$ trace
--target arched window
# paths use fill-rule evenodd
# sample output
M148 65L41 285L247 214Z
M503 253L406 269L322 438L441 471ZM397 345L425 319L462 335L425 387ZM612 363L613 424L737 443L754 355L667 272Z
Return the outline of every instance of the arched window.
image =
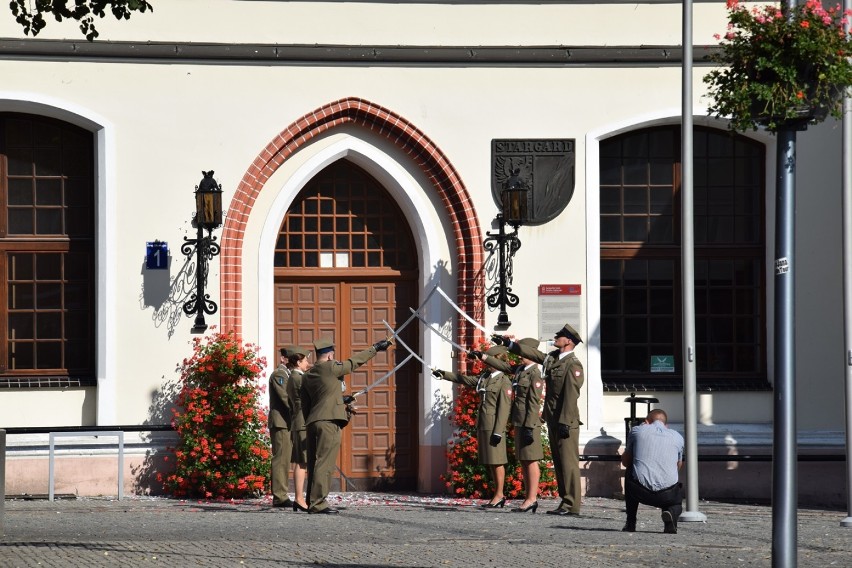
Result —
M23 114L0 113L0 304L4 308L0 314L0 385L9 387L94 385L95 373L93 151L93 134L58 120Z
M629 132L600 143L601 338L602 377L607 388L627 390L649 386L658 390L682 386L681 233L681 201L680 126L668 126ZM766 388L765 311L765 277L764 146L752 140L715 129L696 128L694 136L694 194L696 345L699 388Z

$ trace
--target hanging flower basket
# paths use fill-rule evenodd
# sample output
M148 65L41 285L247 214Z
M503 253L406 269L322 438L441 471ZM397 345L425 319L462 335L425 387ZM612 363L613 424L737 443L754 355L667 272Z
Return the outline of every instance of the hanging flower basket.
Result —
M730 128L736 131L756 130L760 125L773 132L783 128L805 129L807 125L822 122L829 116L840 118L842 111L842 97L846 88L852 84L852 65L848 58L852 51L852 37L846 31L846 13L838 6L824 8L819 0L811 0L787 13L776 5L747 8L735 0L728 0L729 23L727 33L721 39L721 52L712 59L722 66L705 76L712 102L708 110L711 115L728 119Z

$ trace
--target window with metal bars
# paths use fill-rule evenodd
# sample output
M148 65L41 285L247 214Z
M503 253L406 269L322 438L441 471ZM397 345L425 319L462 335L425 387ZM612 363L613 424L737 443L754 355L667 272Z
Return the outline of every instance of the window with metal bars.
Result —
M416 260L408 253L412 239L409 228L396 203L382 186L369 174L351 162L340 160L330 165L311 180L296 198L287 215L279 233L275 253L275 266L281 268L360 269L391 269L398 272L416 269Z
M26 114L0 113L0 302L4 309L0 317L0 331L5 339L0 343L0 387L95 385L94 243L94 188L93 135L85 130L57 120Z
M600 143L601 338L602 375L606 387L613 390L631 390L639 388L678 389L682 383L681 227L680 128L674 125L629 132ZM694 135L694 198L696 347L698 388L766 388L765 307L765 265L764 146L752 140L714 129L696 127ZM651 363L671 356L673 367Z

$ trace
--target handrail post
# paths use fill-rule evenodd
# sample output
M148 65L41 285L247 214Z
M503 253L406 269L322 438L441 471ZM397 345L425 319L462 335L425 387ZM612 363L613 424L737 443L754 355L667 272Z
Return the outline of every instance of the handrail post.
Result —
M4 521L5 495L6 447L6 432L4 429L0 429L0 538L4 537Z

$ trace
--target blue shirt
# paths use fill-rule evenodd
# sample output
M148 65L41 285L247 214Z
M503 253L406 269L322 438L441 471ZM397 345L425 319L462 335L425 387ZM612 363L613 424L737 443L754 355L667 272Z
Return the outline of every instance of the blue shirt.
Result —
M671 487L679 481L677 463L682 461L684 445L683 437L677 432L667 428L663 422L658 420L651 424L643 424L632 428L626 444L626 451L632 454L632 465L634 477L641 485L653 491L657 491Z

